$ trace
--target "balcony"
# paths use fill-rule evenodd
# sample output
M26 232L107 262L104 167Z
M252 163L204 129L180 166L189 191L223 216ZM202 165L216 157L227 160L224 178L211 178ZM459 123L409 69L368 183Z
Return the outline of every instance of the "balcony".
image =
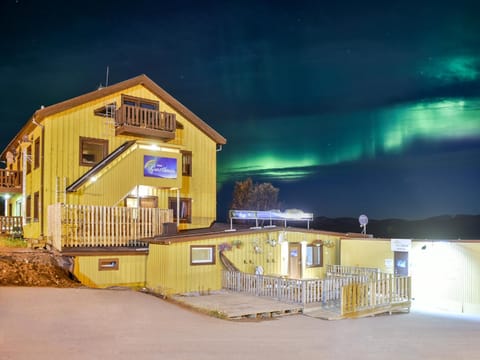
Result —
M153 139L170 140L175 139L176 121L175 114L129 105L124 105L116 111L116 135L127 135Z
M22 176L20 171L16 171L4 169L0 169L0 193L22 193L22 179L21 181Z

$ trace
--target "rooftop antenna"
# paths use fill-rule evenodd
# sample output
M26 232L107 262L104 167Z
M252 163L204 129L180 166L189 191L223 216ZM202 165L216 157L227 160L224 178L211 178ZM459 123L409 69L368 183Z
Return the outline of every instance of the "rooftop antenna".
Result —
M366 234L366 227L368 223L368 217L366 215L362 214L363 215L360 215L358 219L360 226L362 229L361 233L364 234Z
M106 71L106 83L105 87L108 87L109 73L109 67L107 64Z

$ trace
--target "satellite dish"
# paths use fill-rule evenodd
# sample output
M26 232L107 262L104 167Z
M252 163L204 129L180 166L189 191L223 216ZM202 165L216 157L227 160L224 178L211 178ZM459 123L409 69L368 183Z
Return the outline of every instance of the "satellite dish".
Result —
M366 215L362 214L363 215L360 215L358 219L360 226L362 229L362 234L366 234L366 227L368 223L368 217Z

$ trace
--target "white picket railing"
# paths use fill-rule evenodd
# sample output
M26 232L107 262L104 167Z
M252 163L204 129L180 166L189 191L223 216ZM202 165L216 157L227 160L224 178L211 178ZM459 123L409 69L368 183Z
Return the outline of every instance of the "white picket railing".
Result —
M136 246L143 244L142 239L163 234L163 224L172 222L173 218L172 210L153 208L103 207L105 206L72 205L59 203L48 206L48 241L55 248L59 250L70 247L103 247Z
M339 306L342 315L362 310L374 310L381 306L411 302L410 277L396 277L390 274L377 273L378 280L372 280L370 275L334 276L324 279L307 279L301 280L278 277L259 275L230 271L223 271L222 287L228 290L245 293L257 296L264 296L287 302L302 304L319 303L325 306Z
M377 274L380 274L380 270L377 268L363 267L351 266L339 265L327 264L326 267L327 276L350 276L361 275L361 276L365 275L371 278L372 280L377 278Z

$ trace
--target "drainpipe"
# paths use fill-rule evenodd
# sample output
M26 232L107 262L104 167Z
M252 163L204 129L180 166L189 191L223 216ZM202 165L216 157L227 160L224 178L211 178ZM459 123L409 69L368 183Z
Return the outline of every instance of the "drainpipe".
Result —
M25 226L27 222L26 221L26 189L27 161L27 149L26 147L22 147L22 210L22 225Z
M5 216L9 217L8 208L8 201L10 197L9 193L4 195L4 200Z
M176 192L177 192L177 224L177 231L178 231L180 223L180 189L177 188Z
M40 158L40 169L41 173L40 178L40 192L39 190L40 195L39 202L38 207L39 205L41 219L40 220L40 224L41 228L40 231L40 235L43 239L44 234L45 220L46 218L44 210L44 171L45 136L45 130L44 126L36 121L35 117L32 118L32 123L41 128L41 137L40 139L41 143Z

